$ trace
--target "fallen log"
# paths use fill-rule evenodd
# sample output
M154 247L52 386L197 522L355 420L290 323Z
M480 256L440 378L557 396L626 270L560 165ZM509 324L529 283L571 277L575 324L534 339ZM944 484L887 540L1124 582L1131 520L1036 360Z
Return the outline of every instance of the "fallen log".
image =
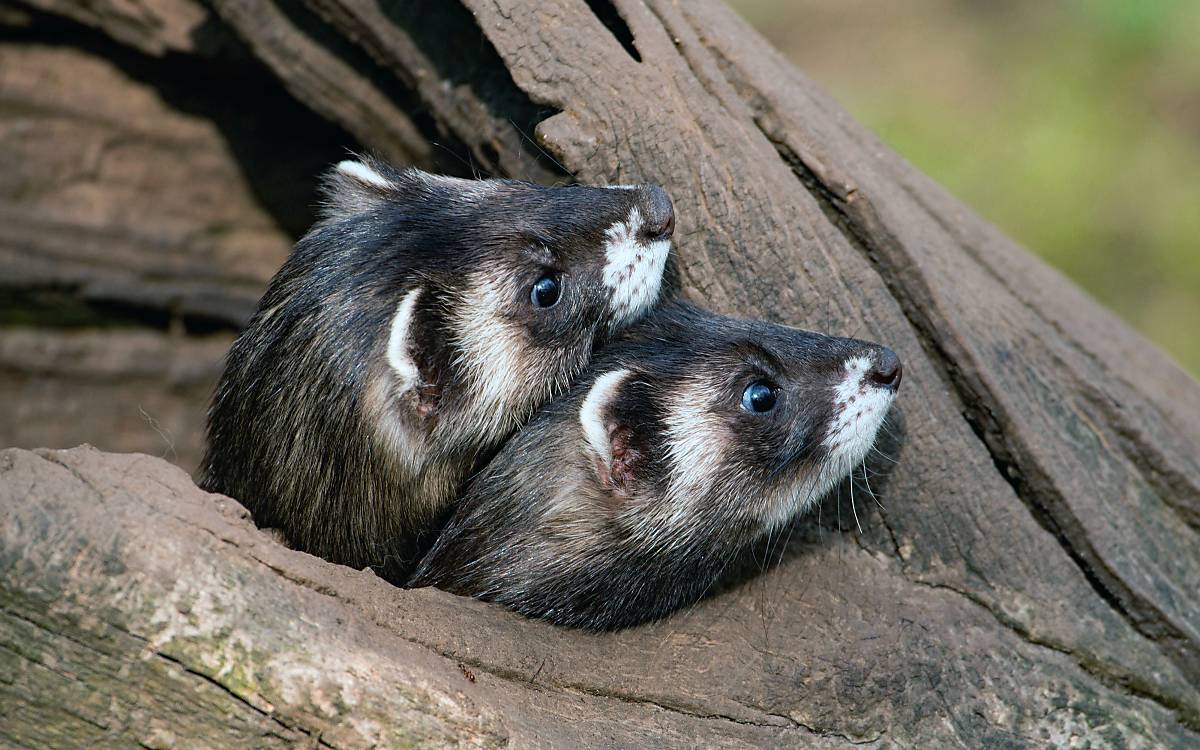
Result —
M395 591L374 578L286 550L254 530L235 502L196 491L182 472L147 457L12 451L0 459L2 619L0 738L22 745L319 743L349 747L393 744L679 746L841 745L1006 747L1070 744L1187 747L1200 737L1200 386L1110 313L974 215L876 141L719 2L649 0L392 4L353 0L215 0L205 27L242 41L205 51L185 49L174 23L169 43L77 10L69 23L94 25L87 54L102 57L134 43L181 64L194 55L270 68L277 87L366 147L426 166L454 152L441 166L550 181L660 182L676 199L679 282L686 295L717 310L879 340L902 354L906 370L895 433L873 484L883 504L857 502L862 529L834 521L849 508L847 491L795 526L782 562L661 623L605 636L560 630L436 591ZM71 2L36 2L23 42ZM164 331L190 341L202 325Z

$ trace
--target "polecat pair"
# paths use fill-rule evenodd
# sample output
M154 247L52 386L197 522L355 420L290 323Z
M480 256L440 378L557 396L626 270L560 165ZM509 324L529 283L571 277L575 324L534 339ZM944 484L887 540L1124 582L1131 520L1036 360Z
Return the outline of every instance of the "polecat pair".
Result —
M301 240L269 286L251 322L232 347L209 414L208 450L202 468L202 487L243 501L260 525L280 528L293 546L338 563L372 568L391 581L403 583L470 471L543 403L567 388L588 363L594 346L637 319L657 301L674 225L672 203L661 187L546 187L509 180L469 181L392 168L373 159L340 163L326 179L324 218Z
M893 352L877 345L760 322L721 317L686 304L665 305L598 356L587 374L569 393L541 410L470 483L451 520L410 581L501 603L525 614L572 626L609 630L654 619L698 600L747 545L785 524L827 492L866 457L901 381L901 364Z
M244 501L261 525L279 527L294 546L337 562L375 569L393 582L440 587L494 601L557 623L601 629L657 618L700 597L744 546L785 523L840 481L869 450L901 378L900 360L877 345L753 321L724 318L684 304L669 304L637 322L657 302L674 224L671 201L659 187L549 188L503 180L467 181L396 170L370 160L340 163L328 180L326 216L301 242L273 280L254 317L231 351L211 411L202 485ZM441 526L469 472L533 416L470 483L444 531ZM414 576L407 575L435 539Z

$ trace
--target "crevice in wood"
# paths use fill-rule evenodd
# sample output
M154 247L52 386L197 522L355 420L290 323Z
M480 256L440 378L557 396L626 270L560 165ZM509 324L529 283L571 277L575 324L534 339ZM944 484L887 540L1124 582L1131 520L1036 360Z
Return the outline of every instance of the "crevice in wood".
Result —
M316 746L336 750L336 746L330 744L322 738L320 733L301 726L283 721L278 715L257 706L231 689L227 685L207 674L196 669L179 659L155 649L151 653L158 658L175 665L183 672L213 687L261 717L276 724L282 729L289 732L296 732L310 739ZM122 630L132 637L142 640L138 635ZM110 626L121 629L113 623L109 622ZM282 738L287 739L286 734Z
M957 594L988 613L999 624L1012 632L1029 644L1047 649L1067 656L1081 669L1111 689L1123 691L1129 695L1153 702L1172 712L1180 723L1190 731L1200 733L1200 715L1195 708L1155 689L1154 685L1139 679L1139 675L1114 673L1107 665L1086 654L1082 654L1054 640L1037 637L1021 624L990 605L986 600L971 592L945 583L928 581L911 575L906 569L903 574L907 580L916 585Z
M108 628L142 647L144 654L170 664L195 681L210 686L221 695L246 708L253 715L278 728L278 733L271 731L272 735L284 741L295 741L297 734L306 737L317 746L336 750L334 746L321 739L320 735L304 727L287 722L278 715L255 705L219 680L195 668L185 661L158 650L144 637L107 618L100 618L89 626ZM94 653L101 659L117 660L123 657L119 650L105 650L99 646L105 642L102 638L92 642L74 636L70 628L61 627L62 623L56 621L56 628L26 616L8 601L0 609L0 615L47 634L50 638L68 641L81 650ZM87 715L68 706L58 707L77 720L108 733L113 732L115 727L100 723ZM49 669L66 678L77 678L71 673L34 659L28 654L18 651L12 651L17 659ZM99 495L99 491L69 465L49 459L68 470L78 479Z
M642 63L642 57L636 46L635 40L631 30L618 10L612 0L586 0L588 6L596 17L612 34L614 38L625 50L634 61Z
M931 362L938 364L937 372L958 401L960 412L991 458L996 470L1043 528L1052 535L1079 569L1091 587L1112 609L1177 662L1186 674L1189 670L1189 662L1167 643L1163 633L1147 632L1145 617L1135 616L1113 589L1123 589L1128 599L1134 596L1110 573L1103 575L1083 555L1047 508L1040 493L1054 488L1045 478L1034 487L1012 454L990 406L995 399L980 393L963 375L955 357L945 348L932 323L883 261L873 245L875 241L846 207L852 201L860 202L859 211L868 210L861 207L862 198L854 188L828 184L786 143L776 136L762 118L771 106L754 87L743 80L736 68L718 49L706 44L705 48L739 96L746 104L755 124L837 230L875 269L900 307ZM1186 644L1186 638L1176 631L1165 635L1173 642ZM720 100L720 94L706 84L705 89ZM667 21L655 11L664 26L669 28ZM694 67L696 63L685 55L688 65ZM697 79L704 83L707 78L697 73ZM1080 531L1075 536L1087 542ZM1156 618L1165 627L1171 625Z
M870 235L862 231L844 208L844 204L786 144L772 139L780 153L827 214L831 221L877 270L908 319L932 362L939 363L942 371L961 405L963 417L989 454L999 476L1007 482L1042 527L1052 535L1084 576L1097 595L1139 632L1154 642L1191 678L1200 677L1194 655L1190 654L1187 636L1163 618L1152 603L1142 600L1105 566L1074 519L1054 513L1050 508L1063 506L1050 480L1036 464L1024 467L1017 458L993 409L994 397L977 389L963 374L954 356L946 350L929 320L873 249ZM1074 528L1064 527L1064 521Z
M837 230L871 264L897 302L928 357L958 401L961 413L987 452L998 474L1007 482L1041 527L1053 536L1094 591L1111 609L1152 642L1192 680L1200 674L1200 664L1186 635L1164 617L1152 603L1144 600L1121 581L1092 547L1085 532L1067 510L1052 481L1036 463L1031 461L1027 470L1018 459L995 413L997 400L963 372L956 357L947 350L936 329L910 289L906 288L875 243L895 241L878 220L870 221L871 229L862 226L861 214L872 216L873 209L853 185L831 185L764 122L764 116L770 114L771 106L752 85L747 83L721 51L705 45L728 81L747 106L755 124ZM690 67L696 64L685 56ZM883 241L875 236L883 232Z
M55 328L101 327L101 328L138 326L167 330L173 318L169 312L159 308L136 306L121 300L108 304L81 296L79 288L45 287L16 287L0 286L0 327L34 325Z
M1148 440L1133 424L1121 405L1100 390L1092 387L1084 380L1079 380L1080 396L1104 415L1106 424L1118 439L1124 456L1139 471L1162 501L1177 513L1181 521L1194 530L1200 531L1200 475L1190 475L1174 467L1154 441ZM911 185L902 183L905 194L924 210L948 236L954 238L964 252L971 256L992 279L1009 292L1033 315L1053 330L1065 344L1095 367L1098 373L1106 368L1095 353L1080 345L1054 317L1045 315L1012 280L999 273L978 253L969 239L963 237L958 228L946 221L925 195ZM1149 404L1158 419L1168 421L1154 404ZM1121 380L1125 388L1136 391L1136 385Z
M1138 430L1123 416L1121 407L1101 392L1084 385L1079 395L1103 415L1118 441L1122 454L1134 466L1156 494L1191 531L1200 533L1200 484L1195 476L1189 476L1172 466L1153 441L1142 439Z
M383 3L373 10L364 9L360 0L307 0L309 7L348 40L367 51L379 64L388 68L402 84L413 91L421 104L413 110L414 120L433 127L427 134L455 154L471 175L519 178L547 184L569 181L574 177L535 144L531 137L537 125L559 111L536 104L515 84L509 71L471 13L459 3ZM391 28L379 27L381 20Z
M436 126L411 88L405 85L368 54L339 34L334 29L302 2L283 2L276 6L300 34L346 64L361 79L375 88L412 119L414 127L428 140L432 141L437 132ZM462 165L462 155L466 153L466 147L457 141L440 144L441 150L431 150L429 163L415 163L414 166L464 178L472 175ZM281 84L287 85L286 78L276 75ZM442 137L448 141L448 134Z
M802 729L809 733L826 737L844 739L852 745L864 744L862 740L856 740L835 732L829 732L801 723L790 717L768 713L759 707L743 704L737 704L748 711L779 720L775 722L751 720L718 713L696 711L683 706L667 704L653 699L620 691L604 690L573 681L551 681L550 686L590 697L649 707L691 718L725 721L741 725L777 729ZM529 685L529 676L516 670L499 668L494 664L472 655L443 649L426 641L396 631L397 636L438 656L470 668L477 673L486 674L499 680L516 684ZM283 579L321 595L348 601L340 592L304 577L298 576L281 566L272 563L247 550L249 557ZM387 620L377 620L376 625L391 629Z
M213 9L275 76L281 86L323 118L340 124L362 144L370 144L380 157L398 164L412 164L425 168L436 166L433 149L400 104L411 101L411 97L390 72L375 63L366 52L349 43L299 3L275 4L250 0L212 0Z
M0 327L29 326L64 329L148 328L166 332L181 332L187 335L200 336L218 332L239 330L252 311L252 307L244 310L230 309L228 315L212 316L178 309L171 305L157 306L115 296L97 296L82 286L35 286L13 287L0 286Z

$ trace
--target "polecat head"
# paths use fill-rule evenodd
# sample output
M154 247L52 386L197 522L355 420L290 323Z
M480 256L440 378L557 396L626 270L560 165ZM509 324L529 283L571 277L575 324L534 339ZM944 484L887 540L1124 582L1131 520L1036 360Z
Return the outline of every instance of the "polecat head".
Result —
M893 401L901 378L901 363L892 351L874 344L760 322L725 318L684 305L671 305L651 315L602 355L571 396L548 407L473 481L447 529L418 569L414 585L434 585L504 603L528 614L571 625L608 629L654 618L697 599L738 552L815 502L863 460Z
M680 305L635 330L611 365L603 366L580 406L578 418L597 477L620 514L654 517L652 527L664 531L687 516L699 516L723 526L722 540L740 543L780 526L824 494L863 461L894 398L901 378L901 362L891 350L874 344L757 321L721 318L692 307ZM688 520L688 529L669 529L672 536L696 526Z
M525 420L533 408L567 386L588 361L594 344L634 321L657 301L675 222L670 197L658 186L611 188L575 186L553 188L509 180L474 181L428 175L415 170L396 170L372 159L339 163L327 181L327 217L322 231L343 234L376 262L400 273L390 292L394 306L386 349L388 392L393 399L408 391L424 421L444 413L443 426L495 440Z
M546 187L509 180L466 180L436 176L365 159L340 163L327 177L323 219L302 239L272 281L248 327L232 348L209 415L209 447L204 466L204 486L247 503L260 523L281 527L296 547L359 567L397 559L389 578L411 561L413 537L429 530L481 453L490 451L547 399L565 388L588 364L594 344L634 321L657 300L674 224L671 201L661 188Z

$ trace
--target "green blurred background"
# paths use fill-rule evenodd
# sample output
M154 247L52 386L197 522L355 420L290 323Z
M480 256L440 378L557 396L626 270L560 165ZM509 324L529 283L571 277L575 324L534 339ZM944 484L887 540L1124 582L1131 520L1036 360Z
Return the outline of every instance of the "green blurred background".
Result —
M732 0L732 5L781 50L891 146L1017 240L1044 257L1162 346L1194 376L1200 375L1200 0L1004 0L907 0L903 2L848 0Z

